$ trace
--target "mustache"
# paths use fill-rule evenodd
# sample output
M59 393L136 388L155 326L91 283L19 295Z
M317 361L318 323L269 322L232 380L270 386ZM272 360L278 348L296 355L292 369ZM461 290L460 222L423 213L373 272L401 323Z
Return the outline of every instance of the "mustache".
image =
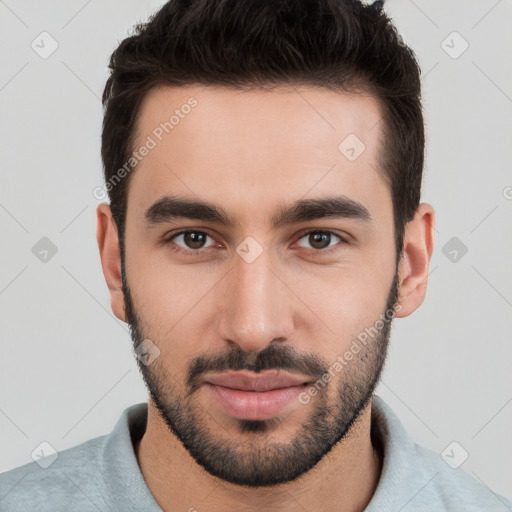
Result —
M189 389L189 395L196 391L202 384L202 377L209 372L221 373L230 370L244 370L258 373L265 370L285 370L291 373L296 372L310 376L312 380L319 380L328 370L328 365L315 354L301 354L289 346L283 346L270 344L263 350L257 353L244 351L238 346L225 353L217 355L201 354L193 359L189 367L187 378L187 385Z

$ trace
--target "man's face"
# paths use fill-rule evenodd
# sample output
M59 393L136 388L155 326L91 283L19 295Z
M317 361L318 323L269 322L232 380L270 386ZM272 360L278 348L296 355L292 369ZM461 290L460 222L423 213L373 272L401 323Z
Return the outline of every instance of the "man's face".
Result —
M125 235L125 283L126 320L130 323L135 346L148 339L161 352L149 366L138 361L153 402L169 427L199 464L216 477L244 486L271 485L296 479L314 466L347 433L370 398L383 365L398 288L391 193L378 171L381 131L379 102L370 96L343 94L311 88L242 92L216 87L163 88L151 90L141 108L135 150L152 139L155 143L130 177ZM236 370L244 378L276 374L297 377L296 385L280 391L234 391L207 381ZM203 219L175 216L175 207L164 197L209 203L231 220L230 224L209 214ZM353 201L336 216L325 216L319 200L338 199ZM168 133L157 128L179 109L179 120ZM281 214L299 201L317 208L300 208L288 215ZM181 108L191 96L198 102L194 108Z

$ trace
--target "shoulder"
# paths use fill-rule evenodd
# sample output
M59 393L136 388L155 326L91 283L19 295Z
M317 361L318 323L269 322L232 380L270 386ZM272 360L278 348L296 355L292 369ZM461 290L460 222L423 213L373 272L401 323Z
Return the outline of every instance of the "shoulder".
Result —
M68 510L71 503L74 510L85 511L93 510L97 511L114 508L107 502L108 496L105 486L105 479L103 474L102 459L103 444L106 436L101 436L59 453L55 456L48 456L6 472L0 475L0 510L7 512L34 510L47 511Z
M368 512L393 512L398 509L404 512L478 512L482 511L497 512L512 512L512 500L496 493L484 483L464 470L461 466L466 455L461 445L453 444L444 452L444 456L414 442L393 410L379 396L374 396L372 411L372 438L381 445L383 453L383 467L380 480L373 498L367 508Z
M441 455L435 452L415 443L414 448L415 455L413 459L415 467L411 474L411 485L418 490L416 495L411 499L410 510L421 510L422 504L435 504L439 510L460 511L468 512L475 511L494 511L499 512L512 511L512 501L505 497L495 492L484 483L464 470L460 467L453 467L443 459ZM457 456L452 451L446 455L448 461L450 456ZM415 502L420 508L413 507Z

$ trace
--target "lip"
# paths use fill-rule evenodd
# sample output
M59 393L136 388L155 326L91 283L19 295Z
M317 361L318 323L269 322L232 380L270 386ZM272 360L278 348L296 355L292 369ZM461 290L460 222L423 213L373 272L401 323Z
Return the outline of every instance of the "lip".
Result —
M246 391L261 392L301 385L309 383L311 379L307 377L299 375L292 375L285 372L268 371L257 374L239 371L226 372L228 373L210 375L204 378L204 382L228 388Z
M230 372L222 374L209 376L205 378L204 386L222 411L232 417L249 420L264 420L272 418L299 404L298 396L307 386L310 381L307 377L297 376L279 372L265 372L261 374L251 374L243 372Z

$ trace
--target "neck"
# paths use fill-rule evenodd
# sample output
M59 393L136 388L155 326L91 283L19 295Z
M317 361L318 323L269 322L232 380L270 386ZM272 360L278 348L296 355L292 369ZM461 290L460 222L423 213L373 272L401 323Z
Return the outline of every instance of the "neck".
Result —
M155 500L164 512L183 510L206 509L212 512L219 512L231 509L244 512L277 508L284 512L302 512L306 510L319 510L343 512L363 511L371 500L379 480L382 467L382 455L380 447L373 445L370 433L371 421L371 403L364 409L347 437L341 441L311 470L295 481L272 487L248 488L235 485L212 476L196 463L174 434L168 429L151 400L149 400L147 428L143 437L135 446L136 455L144 478Z

